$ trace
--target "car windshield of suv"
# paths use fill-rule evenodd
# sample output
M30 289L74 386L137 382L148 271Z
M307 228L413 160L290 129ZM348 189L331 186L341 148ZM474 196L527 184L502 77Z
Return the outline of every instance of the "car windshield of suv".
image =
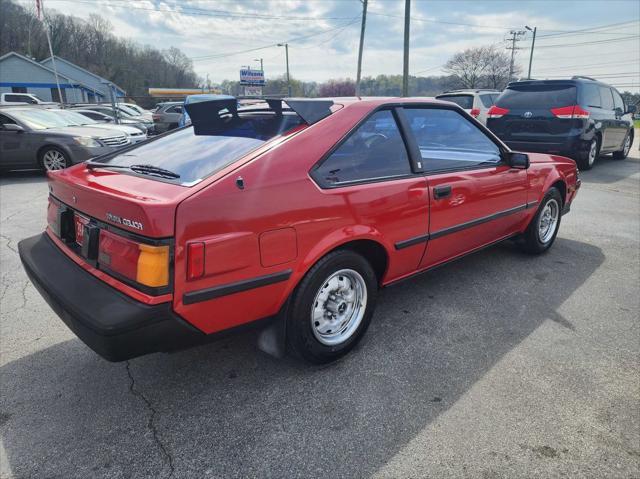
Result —
M34 130L42 130L70 126L69 121L62 116L53 111L36 109L15 110L7 111L9 113L16 119Z
M214 132L203 134L196 134L192 126L181 128L169 134L132 148L120 154L98 159L93 162L122 167L137 165L143 165L167 170L180 177L176 178L163 177L161 181L166 181L184 186L192 186L220 170L276 137L303 123L302 119L297 114L289 113L279 115L269 112L240 112L237 117L228 121ZM159 179L152 176L145 176L151 179Z
M577 102L577 91L575 86L568 84L530 84L526 85L510 85L497 100L497 106L509 109L544 109L548 108L575 105Z
M473 109L473 95L443 95L437 97L437 99L452 102L457 104L464 109Z

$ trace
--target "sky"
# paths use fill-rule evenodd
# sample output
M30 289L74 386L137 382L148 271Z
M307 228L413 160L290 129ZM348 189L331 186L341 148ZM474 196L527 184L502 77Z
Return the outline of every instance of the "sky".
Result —
M113 25L115 35L164 49L175 45L192 58L197 74L215 83L225 79L238 80L241 65L259 66L257 59L263 58L266 79L285 73L285 51L276 44L288 42L291 77L308 81L322 81L332 78L355 78L362 8L361 0L44 0L45 8L85 18L92 13L107 17ZM640 92L640 0L539 0L535 1L517 0L411 0L410 73L425 76L443 74L442 67L453 54L474 46L492 45L505 50L510 31L526 31L517 43L516 62L527 73L532 36L525 26L538 27L531 70L533 78L563 78L577 74L593 76L624 90ZM362 76L402 73L403 60L404 0L369 0L363 59ZM26 6L35 0L20 0Z

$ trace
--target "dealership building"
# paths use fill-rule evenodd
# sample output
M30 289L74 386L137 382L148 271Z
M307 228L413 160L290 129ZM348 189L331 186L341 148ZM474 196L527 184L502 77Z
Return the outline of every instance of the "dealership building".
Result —
M0 93L31 93L46 101L60 101L58 90L58 82L64 103L84 102L93 103L110 101L112 91L114 98L125 96L126 92L122 89L108 80L101 77L60 57L47 58L39 62L14 52L10 52L0 57ZM57 73L57 82L54 68L54 60Z

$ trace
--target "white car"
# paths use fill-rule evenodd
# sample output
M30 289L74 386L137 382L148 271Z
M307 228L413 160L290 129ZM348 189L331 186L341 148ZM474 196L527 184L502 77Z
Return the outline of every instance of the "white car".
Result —
M47 102L43 100L37 96L33 94L25 93L2 93L0 96L0 105L32 105L55 106L59 106L59 103L53 102Z
M130 144L134 144L147 139L147 135L139 129L134 127L120 124L108 123L102 123L91 119L77 112L68 110L52 110L56 113L64 118L68 122L70 126L84 126L117 131L125 134L128 139Z
M462 89L458 90L447 91L442 94L436 96L435 98L440 100L449 101L457 104L483 124L486 125L487 117L487 113L489 109L495 102L501 92L496 90L488 89Z
M139 115L150 119L152 118L152 112L132 103L119 103L119 105L123 105L128 108L134 111Z

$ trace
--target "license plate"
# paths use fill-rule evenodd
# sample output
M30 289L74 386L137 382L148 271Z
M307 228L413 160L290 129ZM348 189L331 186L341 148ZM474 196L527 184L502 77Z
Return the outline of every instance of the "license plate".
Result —
M78 245L82 246L83 241L84 227L86 225L90 222L89 218L83 216L77 213L74 213L75 233L75 240Z

